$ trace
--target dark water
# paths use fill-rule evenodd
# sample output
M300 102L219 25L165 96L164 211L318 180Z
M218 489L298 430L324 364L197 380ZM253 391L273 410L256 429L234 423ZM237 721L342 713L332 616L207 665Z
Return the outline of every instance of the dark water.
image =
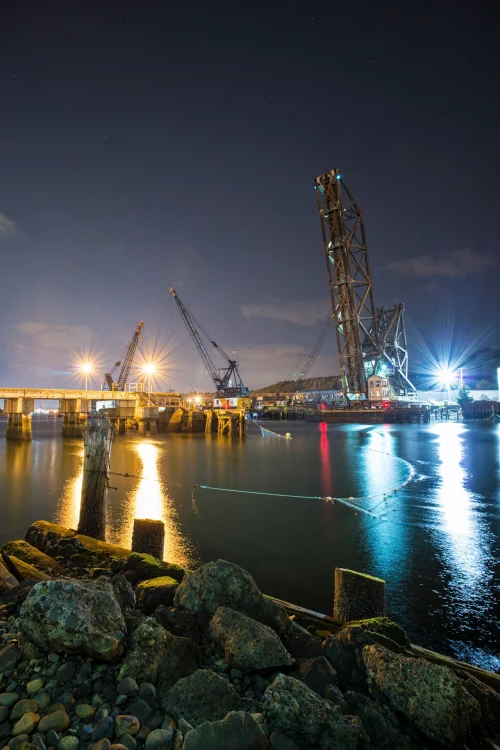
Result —
M388 582L388 612L407 629L412 641L500 672L500 424L360 425L293 423L266 423L272 430L292 432L292 441L263 437L254 423L246 440L175 434L148 441L130 434L115 437L111 461L112 472L142 475L142 480L111 476L108 540L129 546L133 517L151 517L167 522L166 559L188 565L222 556L248 569L265 592L328 614L332 612L334 566L351 568L380 576ZM43 518L74 527L78 521L83 441L60 438L60 420L33 420L34 438L30 445L4 441L5 422L0 422L0 541L22 537L30 522ZM193 484L269 493L364 498L358 501L361 511L319 499L242 494L197 488L193 493Z

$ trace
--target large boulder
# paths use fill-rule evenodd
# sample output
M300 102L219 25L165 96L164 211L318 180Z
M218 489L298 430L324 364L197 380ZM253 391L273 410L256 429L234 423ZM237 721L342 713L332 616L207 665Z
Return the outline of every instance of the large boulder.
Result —
M40 570L36 567L12 555L7 555L5 552L2 557L7 566L19 581L28 581L37 582L50 580L52 576L48 572Z
M173 602L176 590L179 584L176 580L168 575L142 581L136 588L136 593L137 607L147 614L151 614L160 606L170 606Z
M324 656L320 656L313 659L305 660L300 661L296 670L289 675L301 681L308 687L313 690L322 697L327 697L325 694L325 688L330 685L337 685L337 676L335 670Z
M362 737L363 745L373 750L420 750L424 747L421 736L418 734L419 740L407 735L405 728L394 713L385 706L376 703L368 696L358 693L349 691L344 694L345 712L359 717L362 725Z
M204 564L185 579L176 591L175 606L198 613L210 619L220 606L227 606L271 627L282 636L291 632L291 622L284 608L263 595L250 574L239 566L223 560Z
M468 672L461 670L458 674L462 681L462 683L467 690L478 702L481 712L481 725L490 739L500 743L500 694Z
M221 750L228 747L232 750L268 750L269 743L263 730L251 714L242 712L230 712L222 721L214 722L206 722L186 734L182 750Z
M161 561L151 555L144 553L132 552L127 555L126 559L113 562L113 569L118 570L136 572L138 579L151 579L163 577L169 577L178 582L182 581L185 576L191 572L177 564Z
M158 672L158 687L161 699L167 692L179 679L189 676L200 667L202 654L201 649L188 638L175 636L167 632L166 645L163 657L159 663Z
M0 558L0 595L9 591L14 588L18 585L18 581L14 576L7 568L4 564Z
M127 653L119 672L119 678L131 677L139 684L143 682L156 683L159 666L165 657L167 641L167 631L154 619L149 617L142 620L132 634L129 641Z
M467 691L452 671L419 658L410 658L396 654L378 645L364 647L362 654L366 668L368 684L371 695L379 702L383 703L403 716L427 738L446 747L453 748L462 743L471 727L479 722L480 712L478 702Z
M114 595L113 589L109 583L100 581L55 580L37 584L33 588L23 604L20 612L21 630L28 639L45 651L66 652L77 652L105 660L112 660L124 651L126 628L122 613Z
M344 716L338 707L323 699L301 682L289 676L278 674L274 681L265 691L263 701L263 712L267 723L273 731L281 732L298 744L300 748L327 750L356 750L361 734L361 724L356 717Z
M9 556L13 556L47 574L51 577L62 576L67 573L59 563L24 540L17 540L8 542L2 546L1 551Z
M274 631L269 627L247 616L228 607L219 607L210 623L210 630L213 639L223 647L226 662L232 666L252 670L258 670L291 665L293 660Z
M77 533L73 530L63 526L45 521L37 521L28 528L25 537L26 541L41 551L51 554L71 542L75 545L75 551L85 554L96 563L100 561L110 563L112 559L126 559L130 554L130 550L117 545L105 542Z
M161 701L163 710L177 720L184 719L194 727L209 721L216 721L221 720L231 711L240 709L240 702L239 695L228 681L211 671L199 669L189 676L179 680L174 686L163 695Z

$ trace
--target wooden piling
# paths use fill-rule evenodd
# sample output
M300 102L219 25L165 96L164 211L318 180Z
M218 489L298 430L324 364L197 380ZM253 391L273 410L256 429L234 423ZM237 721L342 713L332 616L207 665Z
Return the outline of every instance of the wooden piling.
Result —
M161 521L146 519L134 519L134 523L132 541L132 551L136 552L147 553L160 560L163 560L163 555L165 535L165 530L164 523Z
M84 440L84 453L83 476L80 515L78 527L78 532L97 539L105 541L106 515L106 508L108 481L109 460L114 429L108 418L96 418L89 421Z
M334 618L342 622L349 622L355 620L385 616L385 581L381 579L347 569L335 568Z

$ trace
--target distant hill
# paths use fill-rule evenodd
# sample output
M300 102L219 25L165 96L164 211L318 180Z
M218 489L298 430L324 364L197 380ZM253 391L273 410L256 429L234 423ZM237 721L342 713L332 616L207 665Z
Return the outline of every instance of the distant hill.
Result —
M315 390L335 390L341 388L340 376L335 376L330 376L309 378L302 381L299 389L300 391ZM294 393L298 390L296 381L291 381L284 380L253 391L250 395L255 396L271 393L276 394Z

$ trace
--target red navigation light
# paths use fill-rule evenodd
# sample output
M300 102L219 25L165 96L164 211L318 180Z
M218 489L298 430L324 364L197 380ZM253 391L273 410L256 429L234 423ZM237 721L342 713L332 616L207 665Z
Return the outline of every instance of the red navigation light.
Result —
M385 409L389 408L390 404L389 402L383 402L382 406L383 406L384 410Z
M320 408L324 410L325 408L326 410L326 404L322 403L320 406Z

